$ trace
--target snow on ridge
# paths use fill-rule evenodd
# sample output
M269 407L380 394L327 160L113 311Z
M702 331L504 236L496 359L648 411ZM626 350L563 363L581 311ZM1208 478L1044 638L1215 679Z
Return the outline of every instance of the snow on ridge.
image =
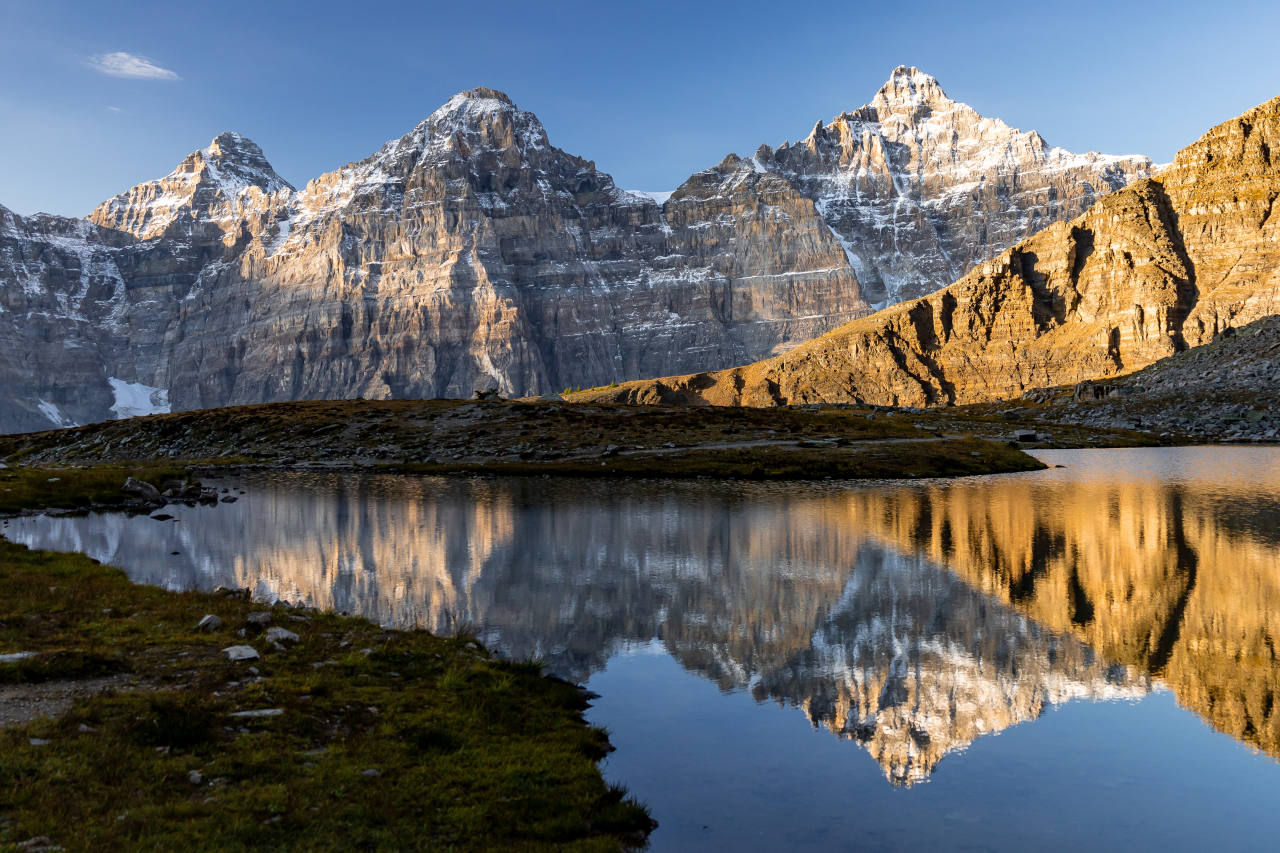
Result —
M118 419L171 412L168 390L135 382L128 382L111 376L108 380L115 400L110 409Z
M58 428L62 428L73 427L78 425L72 420L66 417L55 404L39 399L37 402L37 409Z

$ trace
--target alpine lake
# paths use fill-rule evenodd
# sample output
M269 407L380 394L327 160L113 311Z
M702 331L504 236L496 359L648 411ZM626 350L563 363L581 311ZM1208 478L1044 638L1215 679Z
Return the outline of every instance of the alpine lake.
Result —
M753 482L275 473L209 481L237 500L213 506L167 506L168 521L121 513L11 518L0 529L5 538L39 548L80 552L123 569L136 581L172 589L248 587L257 598L355 613L390 626L473 632L497 655L534 660L599 694L587 719L608 729L615 748L604 772L649 806L660 825L651 838L652 850L1078 849L1275 850L1280 836L1280 659L1280 447L1211 447L1036 451L1048 471L912 482Z

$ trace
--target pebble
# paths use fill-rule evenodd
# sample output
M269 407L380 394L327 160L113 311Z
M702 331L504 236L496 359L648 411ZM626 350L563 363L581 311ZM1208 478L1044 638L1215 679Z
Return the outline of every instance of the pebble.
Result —
M217 616L213 614L206 614L201 618L197 624L196 629L205 632L214 632L220 630L223 626L223 621Z
M29 745L36 747L47 745L49 742L48 740L39 738L29 738Z
M202 774L198 771L189 771L188 778L189 783L194 786L198 786L202 784L203 780Z
M372 778L380 777L381 773L378 769L370 768L362 771L361 775L365 777Z
M273 708L269 709L263 709L235 712L228 715L233 718L265 718L281 716L284 714L284 710L280 708Z

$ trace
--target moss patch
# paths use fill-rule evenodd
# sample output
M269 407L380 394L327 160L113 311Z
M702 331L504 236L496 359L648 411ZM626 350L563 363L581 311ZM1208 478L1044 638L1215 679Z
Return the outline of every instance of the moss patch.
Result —
M66 715L0 731L0 847L43 835L69 850L140 849L558 849L613 850L642 841L653 825L645 809L602 780L596 763L610 748L605 733L584 723L585 695L577 686L544 675L536 664L496 662L470 637L440 638L421 631L388 631L364 620L271 607L272 624L298 634L301 641L275 650L262 634L238 637L250 611L266 609L239 596L171 592L131 584L122 573L81 556L48 553L0 542L0 653L29 650L37 655L0 666L0 682L16 684L119 672L112 691L77 702ZM234 664L220 650L236 644L252 644L261 658ZM204 613L216 614L225 625L213 634L194 630ZM234 716L264 709L273 716Z

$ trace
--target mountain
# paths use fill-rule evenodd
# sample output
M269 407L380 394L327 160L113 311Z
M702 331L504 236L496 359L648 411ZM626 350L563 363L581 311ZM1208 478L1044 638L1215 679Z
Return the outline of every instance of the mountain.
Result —
M1151 167L1147 160L1070 155L945 98L935 80L901 68L870 105L817 129L804 144L735 157L694 175L659 205L648 195L623 191L592 163L553 147L540 121L498 91L480 88L458 94L405 135L370 156L294 188L275 172L256 143L224 132L165 177L133 188L97 207L87 220L0 212L0 431L31 430L152 412L293 399L469 396L484 387L517 397L740 363L772 356L872 311L871 302L944 282L953 271Z
M727 404L768 405L813 402L863 402L898 405L940 405L1016 397L1032 389L1065 385L1131 372L1261 318L1280 313L1280 219L1275 210L1280 185L1280 98L1275 99L1215 128L1178 154L1171 167L1107 196L1072 222L1058 222L1007 250L939 292L854 321L783 355L735 369L623 385L594 396L633 402L657 400Z
M1035 131L1023 132L949 98L935 78L912 67L899 66L869 104L826 123L817 122L805 140L773 149L763 145L752 159L753 165L784 177L810 199L845 248L866 297L881 307L932 293L1009 246L1054 222L1078 216L1102 196L1154 172L1149 157L1073 153L1050 145Z

